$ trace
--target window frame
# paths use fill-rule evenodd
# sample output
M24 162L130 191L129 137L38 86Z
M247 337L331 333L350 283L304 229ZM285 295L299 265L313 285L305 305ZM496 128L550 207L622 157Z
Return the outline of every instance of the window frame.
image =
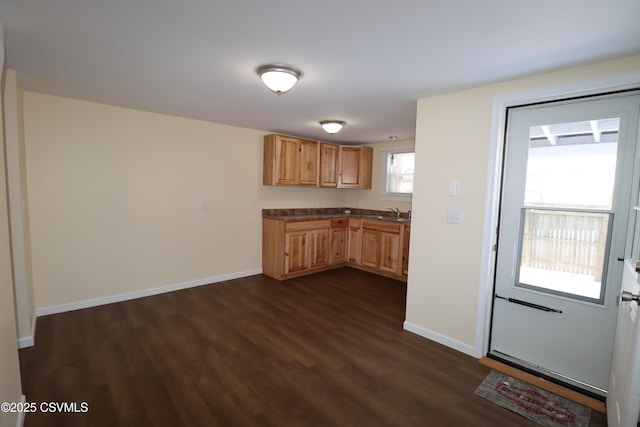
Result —
M403 146L399 147L387 148L380 151L380 163L379 174L380 172L379 187L380 192L379 196L380 200L412 202L413 193L399 193L387 192L387 162L389 154L398 154L415 153L415 146ZM414 172L415 174L415 167Z

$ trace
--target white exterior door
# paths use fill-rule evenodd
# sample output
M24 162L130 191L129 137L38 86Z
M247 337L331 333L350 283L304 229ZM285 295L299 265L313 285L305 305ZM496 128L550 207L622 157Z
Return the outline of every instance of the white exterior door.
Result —
M625 297L620 302L613 355L607 399L607 415L609 427L637 427L640 411L640 323L637 300L632 300L631 296L640 294L640 286L638 282L638 276L630 262L626 260L623 274L622 291L626 292Z
M636 94L619 95L509 109L503 180L490 350L490 355L509 361L597 395L605 396L608 385L617 314L616 300L619 293L626 242L631 201L637 194L637 185L632 182L635 166L640 97Z

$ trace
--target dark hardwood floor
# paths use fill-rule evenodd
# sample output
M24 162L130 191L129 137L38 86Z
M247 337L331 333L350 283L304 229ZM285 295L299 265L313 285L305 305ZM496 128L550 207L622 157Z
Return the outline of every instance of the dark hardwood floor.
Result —
M474 395L474 391L489 371L477 360L403 330L406 288L403 283L352 269L346 268L280 282L261 275L129 301L38 318L35 347L20 350L23 390L28 402L88 402L88 412L57 414L37 412L26 416L25 426L340 426L533 426L537 425ZM605 415L593 412L591 426L606 426Z

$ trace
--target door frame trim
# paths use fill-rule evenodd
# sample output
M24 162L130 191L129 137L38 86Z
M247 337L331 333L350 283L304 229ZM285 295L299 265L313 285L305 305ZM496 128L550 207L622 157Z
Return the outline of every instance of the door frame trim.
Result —
M533 103L555 101L575 97L594 95L602 93L640 88L640 72L633 72L600 78L585 80L530 90L494 96L492 100L490 138L486 186L484 218L481 252L480 279L478 292L475 343L473 356L479 358L485 356L488 352L493 300L494 281L496 232L498 224L501 178L501 169L503 154L503 144L506 126L506 108Z

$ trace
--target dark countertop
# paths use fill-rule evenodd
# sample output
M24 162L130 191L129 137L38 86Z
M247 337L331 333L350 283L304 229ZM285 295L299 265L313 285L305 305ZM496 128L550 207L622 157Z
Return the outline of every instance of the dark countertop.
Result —
M339 218L349 218L398 223L406 225L410 225L411 221L407 212L401 212L401 217L397 219L397 214L390 211L385 211L350 208L309 208L305 209L262 209L262 217L274 220L290 222L301 221L323 220ZM345 213L345 211L350 211L350 213Z

